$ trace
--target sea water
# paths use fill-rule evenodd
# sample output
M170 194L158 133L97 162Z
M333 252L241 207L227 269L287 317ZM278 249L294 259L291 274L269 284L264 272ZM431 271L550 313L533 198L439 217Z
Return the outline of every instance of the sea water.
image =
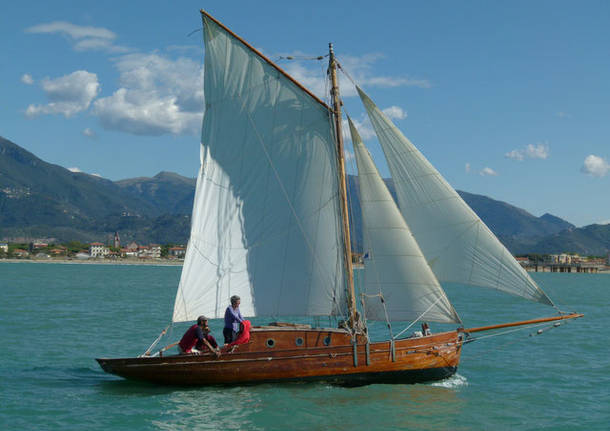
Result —
M487 332L478 334L480 339L464 347L458 374L444 381L413 385L373 385L351 388L315 383L186 388L132 382L104 373L93 359L97 357L123 357L141 354L169 322L181 267L65 264L0 263L0 430L327 430L385 429L442 430L610 430L610 361L609 334L610 275L582 274L531 274L562 310L584 312L586 317L555 327L549 325L486 338ZM552 315L554 309L482 289L447 285L447 293L467 327ZM373 338L384 339L388 331L383 322L371 324ZM212 330L221 339L222 321L212 321ZM170 338L179 338L185 326L174 327ZM408 322L394 322L392 329L397 334ZM452 329L433 324L433 330ZM266 319L256 319L254 323L266 323Z

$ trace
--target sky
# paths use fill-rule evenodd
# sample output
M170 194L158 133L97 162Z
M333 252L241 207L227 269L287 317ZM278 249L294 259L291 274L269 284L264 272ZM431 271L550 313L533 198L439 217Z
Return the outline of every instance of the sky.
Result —
M428 1L379 2L310 0L306 2L98 1L10 2L4 5L0 25L0 135L53 164L114 180L137 177L151 177L164 170L195 178L199 162L199 139L204 104L202 27L199 9L203 8L323 98L326 62L314 58L327 53L330 41L342 66L456 189L505 201L538 216L548 212L578 226L610 222L610 3L601 1L573 2L556 1L470 2ZM383 176L389 176L385 160L351 82L340 76L344 108L353 117ZM356 171L352 160L347 169Z

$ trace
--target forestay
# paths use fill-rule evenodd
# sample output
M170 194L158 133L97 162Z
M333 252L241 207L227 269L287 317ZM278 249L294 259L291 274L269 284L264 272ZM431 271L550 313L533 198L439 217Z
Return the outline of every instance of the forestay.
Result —
M365 258L364 278L362 288L365 294L366 317L370 319L385 320L385 311L379 297L373 295L382 295L385 302L389 320L415 320L419 318L428 321L460 323L459 318L431 270L380 175L350 118L348 118L358 171L362 216Z
M542 303L552 305L550 298L542 291L489 229L440 174L361 89L357 88L385 154L395 186L400 210L436 277L442 282L454 282L496 289Z
M307 93L267 60L216 22L204 16L205 64L204 68L205 112L202 131L201 160L193 211L191 234L174 308L173 322L193 320L202 313L214 319L222 316L232 294L241 295L241 311L245 316L328 315L335 313L344 303L344 279L341 225L339 217L338 182L336 150L327 107Z

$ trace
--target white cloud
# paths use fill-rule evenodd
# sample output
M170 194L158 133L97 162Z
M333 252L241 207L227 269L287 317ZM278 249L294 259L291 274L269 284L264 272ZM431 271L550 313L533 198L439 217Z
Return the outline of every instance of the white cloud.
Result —
M79 39L91 37L95 38L112 39L116 39L116 34L109 30L102 27L82 26L77 25L62 21L55 21L45 24L41 24L27 28L25 31L28 33L47 33L51 34L58 33L67 35L74 39Z
M539 159L547 159L549 155L549 147L548 143L539 143L535 145L529 143L525 148L521 149L516 149L509 152L505 154L505 157L515 160L521 161L526 158Z
M383 109L382 112L387 116L392 119L402 119L400 120L407 118L407 112L405 111L401 108L397 106L390 106L390 107Z
M505 154L505 157L510 159L522 161L524 158L524 154L523 150L513 150Z
M470 173L471 167L470 163L466 163L465 166L465 171L466 173Z
M21 78L21 82L28 85L31 85L35 82L30 74L23 74Z
M384 57L384 55L379 53L370 53L362 56L342 56L338 59L342 67L356 82L360 86L391 88L395 87L412 86L423 88L430 88L432 85L427 79L418 79L406 76L386 76L374 75L372 72L372 65Z
M102 50L110 52L125 52L129 49L120 46L114 45L113 42L117 37L115 33L103 27L83 26L76 25L65 21L56 21L48 23L42 24L26 28L25 33L44 34L59 34L68 38L73 44L74 49L78 51L89 50Z
M528 158L547 159L549 155L549 148L548 143L539 143L535 145L528 144L525 150L525 153Z
M483 176L497 176L498 174L497 172L487 166L480 171L480 175Z
M101 175L98 173L93 173L91 174L90 175L100 178L103 178L102 175Z
M608 174L610 170L610 165L604 158L594 155L590 155L585 158L582 168L581 166L581 172L593 176L598 177L602 177Z
M55 79L43 78L41 85L49 101L47 105L29 105L26 111L26 115L31 117L41 114L61 114L68 118L69 117L88 108L93 100L98 94L100 90L100 86L96 74L82 70L71 73Z
M74 45L74 49L77 51L98 50L105 51L113 53L125 53L130 51L128 48L120 46L114 45L111 41L107 39L95 38L89 38L78 41Z
M71 168L66 168L70 171L74 173L80 173L83 171L77 167L69 167Z
M157 54L130 54L118 58L115 64L120 74L120 87L110 96L95 101L93 111L99 118L104 128L140 135L185 134L197 134L200 128L203 109L203 71L200 65L194 61L183 57L173 60Z
M85 128L82 132L83 135L91 138L95 138L96 136L95 132L91 129L89 128Z
M562 118L572 118L572 115L568 113L564 112L558 112L556 115L557 117Z

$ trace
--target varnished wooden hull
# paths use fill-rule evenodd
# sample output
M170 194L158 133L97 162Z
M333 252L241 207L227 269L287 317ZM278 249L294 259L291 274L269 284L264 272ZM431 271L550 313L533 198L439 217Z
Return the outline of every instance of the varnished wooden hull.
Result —
M356 349L352 344L349 334L340 330L301 329L291 328L257 328L252 331L250 343L238 347L235 352L224 354L219 358L209 354L113 359L97 359L102 368L107 372L127 378L165 384L188 385L240 384L269 382L322 380L340 384L353 385L373 383L413 383L443 379L455 373L459 363L461 348L460 332L454 331L425 337L396 340L393 349L390 341L371 343L367 348L365 336L358 336Z

